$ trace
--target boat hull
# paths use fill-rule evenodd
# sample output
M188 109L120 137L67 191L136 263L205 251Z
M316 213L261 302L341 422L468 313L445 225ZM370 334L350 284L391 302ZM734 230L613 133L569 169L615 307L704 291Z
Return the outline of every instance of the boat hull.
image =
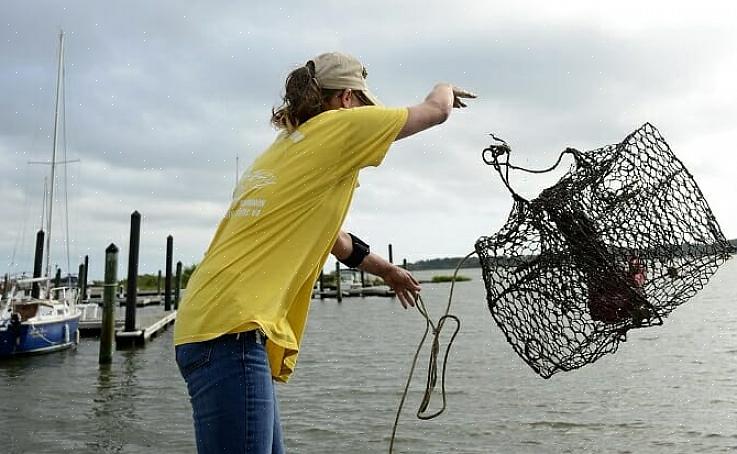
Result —
M28 321L17 324L5 322L0 326L0 358L47 353L76 346L78 342L78 327L81 313L73 316L62 318L57 320L32 323Z

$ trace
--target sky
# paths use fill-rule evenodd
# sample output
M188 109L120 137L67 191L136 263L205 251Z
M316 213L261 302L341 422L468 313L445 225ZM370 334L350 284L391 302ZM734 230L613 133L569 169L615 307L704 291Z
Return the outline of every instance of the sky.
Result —
M565 147L587 150L618 142L647 121L655 125L695 178L727 237L737 237L737 177L734 145L737 141L737 9L733 2L631 1L608 2L574 1L374 1L252 2L220 1L4 1L0 3L0 214L0 273L31 271L35 230L41 225L44 185L50 167L27 162L51 160L59 31L65 32L65 103L58 160L80 160L57 168L51 262L76 271L85 254L90 258L90 278L102 278L105 247L114 242L120 249L120 275L127 267L130 215L135 209L143 215L139 272L164 270L166 236L174 236L174 259L187 265L199 262L228 204L237 176L276 136L269 122L272 107L279 105L286 74L319 53L337 50L355 55L367 66L369 87L389 106L409 106L421 102L436 82L449 82L479 94L465 110L454 111L447 123L394 144L380 167L364 169L344 228L357 234L383 256L391 242L395 261L466 255L480 236L493 234L506 221L512 200L497 176L481 160L481 150L490 143L489 132L504 138L513 148L512 162L535 169L550 166ZM570 165L566 162L550 175L512 175L512 186L529 198L556 181Z

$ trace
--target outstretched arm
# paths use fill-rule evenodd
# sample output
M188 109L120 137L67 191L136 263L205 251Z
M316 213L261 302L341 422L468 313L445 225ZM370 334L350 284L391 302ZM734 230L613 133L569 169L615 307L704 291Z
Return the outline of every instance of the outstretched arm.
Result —
M425 99L423 103L410 107L407 120L404 126L398 135L396 140L404 138L446 121L450 115L452 108L462 108L466 106L462 99L474 98L477 96L460 88L446 83L440 83L435 86Z
M358 268L362 270L375 275L381 277L388 286L394 290L402 305L405 308L415 305L415 296L421 289L420 285L410 272L402 268L392 264L378 255L372 252L363 259ZM345 232L341 230L331 252L334 256L340 260L344 260L350 256L353 251L353 246L351 237Z

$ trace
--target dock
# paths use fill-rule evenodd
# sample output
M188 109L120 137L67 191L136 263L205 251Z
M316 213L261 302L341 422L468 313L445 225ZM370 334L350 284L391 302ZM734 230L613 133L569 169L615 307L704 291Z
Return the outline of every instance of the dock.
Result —
M78 306L82 312L82 316L80 320L78 329L81 337L96 337L101 335L102 325L102 301L89 300L85 303ZM123 329L125 321L125 308L123 303L115 311L115 319L114 326L116 330ZM141 308L148 307L152 305L160 305L160 301L152 298L137 298L136 308Z
M122 349L143 346L161 332L173 324L176 318L177 310L172 311L156 312L149 313L141 312L137 320L137 326L135 330L130 331L120 330L116 329L115 334L116 349Z
M136 299L136 307L144 307L154 305L162 305L162 297L140 297ZM119 306L126 306L126 301L124 298L119 300Z
M78 329L81 337L96 337L100 335L102 327L102 319L94 319L92 320L81 320L79 323ZM118 329L122 328L124 325L124 319L115 319L115 328Z
M136 300L136 307L143 307L153 305L160 305L162 302L162 298L158 297L138 297ZM95 304L102 307L103 302L101 298L91 298L86 300L85 304ZM126 305L126 298L117 298L117 305L122 307Z
M131 345L131 339L135 340L134 345L142 346L157 334L173 323L176 317L176 311L171 311L167 312L154 307L148 307L144 310L138 311L136 322L136 329L128 332L124 331L125 321L125 307L116 309L114 326L115 330L115 338L118 343L122 342L124 347ZM102 327L101 310L95 310L96 306L88 306L83 311L83 316L79 324L79 332L82 337L97 337L101 335Z
M387 286L368 286L364 287L356 286L355 287L345 288L341 288L341 297L368 297L372 296L385 297L391 297L395 296L395 292ZM315 299L336 298L337 294L337 290L334 288L326 288L322 290L318 288L314 288L312 298Z

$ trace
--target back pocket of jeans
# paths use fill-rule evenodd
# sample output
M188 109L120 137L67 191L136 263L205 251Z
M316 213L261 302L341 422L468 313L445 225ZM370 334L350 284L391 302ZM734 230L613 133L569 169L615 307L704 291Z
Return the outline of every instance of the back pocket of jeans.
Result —
M189 343L176 346L176 360L181 374L185 378L194 371L208 364L211 357L213 347L211 342L198 342L196 343Z

